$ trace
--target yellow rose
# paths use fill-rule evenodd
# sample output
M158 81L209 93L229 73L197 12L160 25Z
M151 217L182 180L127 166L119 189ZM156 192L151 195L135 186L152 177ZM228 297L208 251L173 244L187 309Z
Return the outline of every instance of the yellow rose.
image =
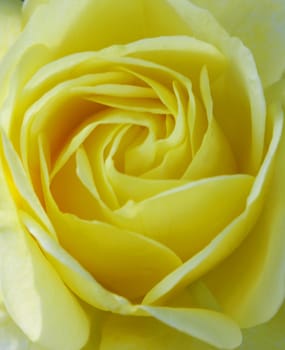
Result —
M285 198L285 139L283 122L285 84L282 78L285 68L285 6L282 0L219 1L201 0L68 0L26 0L23 5L17 0L0 0L0 73L0 195L0 295L1 299L0 328L0 348L67 350L177 349L181 350L238 349L278 350L285 341L282 328L285 319L284 301Z

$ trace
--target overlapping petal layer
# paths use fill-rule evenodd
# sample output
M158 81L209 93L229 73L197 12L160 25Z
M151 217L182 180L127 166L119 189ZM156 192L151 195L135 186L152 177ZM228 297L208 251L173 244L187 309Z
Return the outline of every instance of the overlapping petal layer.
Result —
M0 0L0 33L1 37L0 46L0 60L8 50L13 44L17 38L21 31L21 3L16 1L12 1Z
M85 343L88 337L89 329L88 321L85 314L74 297L66 287L31 237L25 231L17 215L17 211L8 191L4 179L4 170L1 163L1 254L0 277L1 295L6 308L13 319L32 341L48 347L67 349L76 349ZM69 332L75 336L69 338L71 342L66 342L66 336ZM66 309L69 314L69 319L65 321ZM56 290L56 298L51 297ZM54 334L54 338L50 338L50 332Z
M242 39L245 44L250 48L253 53L263 82L265 86L271 85L280 79L285 69L283 57L285 53L285 34L284 29L285 7L284 2L280 0L269 1L271 0L230 1L218 0L219 1L199 0L192 0L192 2L208 10L216 17L229 33Z
M276 199L281 180L276 174L273 178L276 186L268 199L277 207L274 218L264 204L275 165L283 171L277 151L283 130L283 114L277 103L266 109L262 86L252 55L239 40L230 38L209 13L193 5L188 0L122 1L119 8L114 0L67 2L28 0L24 8L24 33L5 58L0 69L0 77L3 87L0 93L0 100L5 102L1 111L1 175L5 184L3 201L8 200L2 228L12 230L14 235L2 234L4 248L0 289L6 305L14 320L29 337L41 345L57 348L78 348L85 342L89 327L86 314L61 280L82 300L98 309L118 314L109 318L103 327L102 350L115 346L110 331L130 326L130 314L136 324L152 322L155 328L184 341L186 346L234 348L240 344L241 337L238 324L223 314L224 310L242 325L251 325L266 320L273 315L283 298L281 254L272 255L280 242L282 201ZM250 258L250 250L262 232L265 241L258 244L260 256L243 276L247 289L234 278L233 284L224 286L223 281L228 278L229 267L240 272L240 255ZM195 284L201 279L223 307L198 301L195 295ZM266 287L273 285L275 304L259 309L258 303L266 299ZM64 305L54 314L48 298L54 288L57 292L58 302ZM58 325L66 308L70 308L70 318L61 334ZM18 282L27 287L22 295L10 292ZM158 346L155 339L149 343L140 337L139 346ZM180 298L187 285L190 303L184 303ZM64 333L78 329L70 339L70 343L64 343ZM21 265L25 267L16 274L10 274L10 269ZM263 79L270 81L280 73L279 69ZM67 8L70 15L63 25L61 18ZM281 267L273 273L271 267L276 264ZM52 14L53 30L47 20ZM211 345L204 345L191 337L197 338ZM50 332L55 333L54 340L48 339ZM28 306L22 303L23 298L30 300ZM129 342L124 333L123 346ZM263 209L263 221L257 222ZM26 312L32 315L24 323ZM248 283L253 270L255 277ZM101 318L97 309L95 317Z
M214 292L221 304L245 327L251 327L259 323L260 320L267 321L276 313L283 301L285 292L284 289L284 241L283 237L284 223L284 217L282 200L284 189L283 172L284 174L284 130L281 135L281 128L284 116L281 107L274 107L272 113L278 117L279 121L278 132L281 139L276 156L274 176L268 190L267 200L262 213L263 213L256 226L240 248L216 270L209 274L209 284L213 286ZM231 281L230 275L233 276L233 270L240 277L237 284L237 280ZM222 287L218 285L220 280L227 281ZM270 295L270 302L267 301ZM241 263L241 259L246 263ZM262 309L259 305L263 305Z

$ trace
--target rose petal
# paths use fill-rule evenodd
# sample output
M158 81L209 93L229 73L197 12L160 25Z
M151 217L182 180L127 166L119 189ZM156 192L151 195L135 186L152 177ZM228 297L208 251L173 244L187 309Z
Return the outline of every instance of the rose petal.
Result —
M256 178L250 194L247 201L247 206L241 215L234 219L232 223L221 232L206 247L159 283L146 295L144 303L152 303L164 297L178 289L183 287L195 280L209 270L216 264L221 261L238 247L251 229L256 221L263 202L265 189L267 189L274 164L274 156L280 140L283 124L283 120L280 114L274 115L272 140L262 166ZM274 278L277 276L274 274ZM240 304L240 301L236 306Z
M211 81L224 71L227 65L227 60L224 56L215 46L192 37L188 36L176 35L178 36L164 36L157 38L147 38L117 46L116 43L111 43L110 47L94 52L89 51L75 54L74 56L66 56L43 67L37 72L27 84L27 89L37 89L49 86L53 80L57 79L70 79L69 71L73 68L73 73L77 76L84 73L84 61L86 61L86 66L90 65L92 57L94 58L94 68L102 66L104 60L108 63L111 59L115 63L122 63L119 58L126 57L131 59L125 63L132 63L136 64L136 59L141 59L140 64L151 67L151 63L156 63L155 67L166 70L163 66L167 67L172 70L173 75L177 75L182 74L194 80L199 80L200 72L203 66L207 66L209 76ZM157 84L155 71L147 80L152 80L155 85ZM90 70L85 68L85 74L90 73ZM143 79L143 75L138 75Z
M213 286L213 292L225 310L241 323L245 327L249 327L266 321L274 315L283 301L285 295L284 280L285 267L284 252L285 246L284 231L285 227L284 210L284 176L285 168L284 164L285 150L285 135L283 126L282 137L276 155L274 166L274 173L269 186L264 208L261 214L256 226L241 247L215 271L210 274L210 286ZM275 106L271 113L276 114L278 119L282 121L283 117L283 113L281 109ZM237 280L234 276L238 276ZM282 128L282 122L280 128Z
M183 178L194 180L214 176L235 173L236 171L236 161L230 146L226 138L213 115L213 102L210 89L210 84L208 74L205 67L201 70L200 85L201 93L208 121L208 127L203 138L202 143L195 156L183 175Z
M228 66L230 70L230 74L237 79L236 83L242 93L245 91L248 101L250 109L251 123L251 142L250 153L247 149L248 158L247 163L247 170L251 173L256 173L260 166L263 154L266 116L266 107L261 83L252 54L237 38L231 38L215 19L209 12L194 5L189 0L166 0L188 25L194 36L211 44L218 48L225 56L228 60ZM235 89L235 93L240 99L240 93ZM240 123L240 119L238 119L237 127ZM233 133L236 133L236 129L234 129Z
M199 75L203 66L206 66L208 70L210 79L212 81L224 71L227 65L227 58L214 46L190 36L183 36L177 35L175 36L165 36L157 38L148 38L124 45L113 46L102 51L103 54L115 57L125 56L128 57L132 57L155 63L172 69L176 74L179 73L193 80L196 87L195 81L199 81Z
M168 325L184 333L197 338L209 344L226 349L232 349L240 345L242 338L241 332L236 323L224 314L209 310L203 309L179 308L159 307L141 306L141 309L144 310L155 318Z
M283 76L283 78L275 84L274 84L266 90L265 89L267 100L277 103L279 103L283 104L283 108L284 108L285 102L285 76Z
M72 0L67 3L48 0L43 5L38 7L29 20L27 27L27 31L34 31L36 27L38 32L34 32L33 39L36 41L45 42L48 46L52 46L55 51L59 50L63 54L87 50L94 50L99 48L117 43L126 43L150 36L173 35L188 33L183 23L173 12L166 2L162 0L158 0L154 3L146 1L136 2L130 0L126 0L118 6L116 0L97 0L96 2L88 0L84 0L79 3L76 1ZM69 15L64 24L61 19L68 10ZM53 26L45 19L53 17ZM170 30L169 23L173 23ZM132 28L131 32L128 28Z
M2 56L6 53L10 46L14 43L21 31L21 11L22 5L20 1L14 0L6 1L8 0L0 0L0 35L1 39L0 44L0 61Z
M137 298L143 295L156 283L162 278L181 264L180 260L171 250L156 242L138 235L129 231L119 229L113 226L105 224L101 222L86 222L68 214L63 215L53 212L51 215L58 233L61 244L100 282L108 288L121 295L127 296L132 299Z
M202 342L197 339L182 333L150 317L125 317L109 314L106 318L103 325L102 338L99 350L151 350L171 350L175 349L180 350L216 350L216 348Z
M16 215L16 208L12 202L6 186L6 180L3 176L3 169L1 169L1 225L0 246L1 250L0 279L1 292L5 306L13 319L22 330L33 341L48 347L64 349L77 349L86 342L89 330L88 321L84 312L75 298L66 287L31 237L24 231ZM69 315L68 320L65 314Z
M13 321L7 312L3 304L0 304L0 350L28 350L30 342L26 335L23 333Z
M84 309L88 317L90 324L90 331L88 340L84 347L79 350L99 350L99 348L101 341L101 336L104 319L106 315L106 313L93 307L92 305L84 303L82 303Z
M43 184L47 210L58 234L59 239L64 248L68 251L103 284L120 294L133 298L140 297L160 279L181 264L181 260L168 248L159 243L130 231L124 230L106 223L94 220L90 221L82 220L73 215L61 212L56 205L49 191L48 184L48 174L42 157Z
M283 57L285 56L285 5L283 0L246 0L242 1L238 0L233 1L217 0L192 0L192 2L208 10L212 13L231 35L241 38L245 44L251 49L254 55L264 86L270 85L280 79L285 70L285 65Z
M22 11L23 23L25 24L30 18L41 4L47 3L50 0L25 0L24 2L23 0Z
M196 280L198 281L192 283L188 286L184 288L167 301L167 306L178 308L197 308L208 309L214 311L221 312L221 308L214 296L210 290L205 283L201 280Z
M1 252L2 265L1 272L1 287L5 304L10 315L23 331L32 341L48 347L67 349L77 349L87 341L88 335L88 322L78 303L63 284L56 273L42 256L38 248L30 240L28 250L19 252L24 249L17 247L20 242L13 242L5 236L0 244L7 250L5 253ZM68 321L66 316L68 313Z
M147 179L131 176L118 172L116 168L111 163L108 167L108 175L112 184L112 186L120 199L121 199L122 203L126 203L131 197L135 201L141 201L147 198L155 195L172 188L178 187L182 185L186 184L187 180L163 180Z
M118 313L127 314L134 313L135 309L128 300L107 290L103 287L71 256L55 241L50 236L42 226L26 213L22 211L21 216L24 225L46 253L53 264L56 268L57 272L73 292L77 294L80 298L96 308Z
M236 350L251 350L255 349L262 350L283 350L285 342L284 328L285 318L285 305L284 303L278 312L272 319L265 323L261 325L257 326L253 328L243 330L243 342L241 346Z
M183 175L183 179L195 180L204 178L209 177L215 176L235 173L236 167L236 162L232 151L226 138L221 129L214 118L207 130L200 148L197 152L195 156Z
M4 157L10 170L13 181L18 191L18 195L20 195L24 201L28 204L29 208L44 224L48 228L50 233L55 237L54 231L49 219L42 206L38 198L34 192L32 185L26 175L25 171L21 162L18 156L6 135L3 131L0 136L1 142L3 149Z
M120 225L131 230L132 229L164 244L174 251L184 261L188 259L208 244L215 236L219 232L237 216L241 213L245 205L247 196L251 188L253 181L252 176L242 175L234 175L230 176L222 176L190 183L167 191L139 203L127 203L127 205L116 211L118 218L113 218ZM228 201L229 195L232 201Z

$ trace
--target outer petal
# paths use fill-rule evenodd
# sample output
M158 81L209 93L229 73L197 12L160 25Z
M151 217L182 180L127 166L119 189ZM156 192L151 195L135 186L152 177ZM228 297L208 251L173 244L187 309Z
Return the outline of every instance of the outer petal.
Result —
M24 230L18 220L14 205L7 190L7 183L3 176L3 169L1 168L0 187L1 191L0 212L0 286L3 302L12 318L27 336L33 341L50 349L77 350L87 341L89 326L86 315L75 298L65 286L34 241Z
M256 60L259 72L261 76L264 85L270 85L280 79L285 70L285 2L282 0L234 0L230 1L222 0L192 0L192 2L209 10L219 21L229 33L240 38L252 51Z
M83 0L79 2L75 0L66 1L46 0L35 1L29 0L23 9L31 14L28 24L27 33L37 28L38 32L33 32L33 38L37 43L41 42L49 47L53 46L56 51L67 52L75 52L86 50L96 49L115 44L130 42L141 38L165 35L185 34L189 31L185 25L167 4L166 0L159 0L152 2L146 0L140 1L125 0L121 1L119 7L116 0ZM62 22L62 16L68 11L69 16ZM53 24L51 27L49 19L51 15L53 19ZM169 25L170 20L172 25Z
M0 70L1 87L6 90L6 84L11 84L11 75L21 60L22 62L21 73L17 75L19 84L30 77L38 68L55 59L76 52L95 50L111 45L126 43L148 37L164 35L189 34L189 30L183 21L172 10L164 0L148 1L139 1L125 0L121 1L119 6L117 0L80 0L61 1L53 0L29 0L24 9L24 21L27 21L20 39L3 61ZM1 90L0 97L0 103L6 96ZM52 17L52 26L50 21Z
M104 323L103 321L105 316L105 312L102 312L98 310L87 304L84 304L84 308L86 312L89 317L90 323L90 335L88 341L85 345L81 350L99 350L101 339L102 328Z
M198 308L176 308L166 307L144 306L140 308L158 320L184 333L199 339L214 346L225 349L234 349L241 343L242 339L241 331L235 322L222 313L206 309Z
M12 238L8 240L6 234L1 232L2 237L5 242L1 241L1 246L6 252L1 249L2 262L1 271L1 287L5 304L11 316L32 341L51 349L56 349L77 350L87 341L88 333L88 323L85 314L47 262L43 257L33 241L29 239L26 246ZM12 236L14 236L13 232L7 232ZM10 241L7 247L7 241Z
M260 79L257 73L255 62L251 52L242 43L239 39L230 37L228 34L209 12L194 5L189 0L165 0L172 6L176 13L180 15L182 20L186 22L193 36L199 39L207 42L218 48L229 59L229 66L234 76L239 76L239 84L245 88L245 92L249 101L251 114L252 146L251 150L247 152L249 160L249 173L256 173L259 167L263 152L263 143L265 128L265 115L266 113L262 87Z
M266 323L261 325L244 331L244 337L242 345L236 350L251 350L255 349L262 350L283 350L285 345L285 336L284 332L285 316L285 302L280 310L273 319Z
M0 0L0 59L14 42L21 30L21 8L22 6L21 1L15 0Z
M213 350L216 349L207 344L201 342L196 339L179 332L149 317L126 317L113 315L109 314L105 320L103 328L100 350L164 350L171 350L175 349L180 350Z
M236 319L244 327L250 327L268 320L277 312L284 299L285 293L285 262L284 258L285 242L285 228L284 205L285 185L284 181L285 167L284 159L285 155L285 135L284 126L279 124L279 129L282 133L275 160L274 174L271 180L264 208L256 225L252 232L235 253L215 270L209 273L208 280L210 287L224 309ZM279 121L283 121L283 114L280 107L274 106L277 113Z
M189 30L185 24L172 10L164 0L158 0L154 2L146 1L137 1L127 0L121 1L119 7L116 0L99 0L95 1L87 0L83 0L79 2L75 0L66 1L46 0L28 0L24 6L24 16L27 21L26 26L20 41L12 55L15 60L18 60L23 53L34 45L41 45L53 50L41 56L39 64L43 64L56 57L60 57L70 53L94 50L111 45L125 43L148 37L164 35L189 34ZM50 21L52 17L52 26ZM65 20L61 21L64 16ZM68 12L68 16L64 15ZM18 57L15 57L16 52Z
M262 157L265 120L265 106L263 98L262 88L251 53L239 40L230 38L210 13L192 4L187 0L177 0L137 1L125 0L119 3L113 0L98 0L93 2L86 0L79 2L72 0L68 2L51 0L38 6L28 22L20 39L7 56L0 68L0 79L3 84L3 88L0 94L0 99L4 99L8 90L4 85L17 82L10 92L5 107L0 115L3 119L3 123L9 124L12 108L17 102L17 92L22 92L22 84L29 79L38 68L55 59L77 52L94 50L116 44L122 44L145 38L169 35L190 35L212 44L222 51L229 60L229 64L239 77L241 86L247 87L245 93L249 99L252 118L252 146L245 161L250 169L250 172L255 173L258 168ZM70 13L67 20L62 23L62 17L66 12ZM9 76L13 71L17 66L14 80ZM53 27L49 24L48 18L53 18Z
M29 19L40 5L49 1L47 0L25 0L23 3L23 21L26 22L29 20Z
M30 342L29 340L22 332L13 321L8 314L3 304L0 304L0 350L28 350Z

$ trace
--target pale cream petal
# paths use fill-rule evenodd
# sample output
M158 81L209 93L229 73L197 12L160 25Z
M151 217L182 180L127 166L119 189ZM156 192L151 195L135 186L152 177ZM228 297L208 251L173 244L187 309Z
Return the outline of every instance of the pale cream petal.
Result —
M100 0L96 1L84 0L79 3L74 0L69 1L68 3L50 0L48 1L41 1L42 6L38 6L32 15L27 26L30 32L37 29L33 36L33 41L44 43L48 46L53 46L54 53L61 55L68 53L86 50L93 50L114 44L125 43L137 40L141 38L154 36L183 34L188 33L187 27L171 9L166 2L162 0L158 0L154 3L147 1L136 1L126 0L119 5L115 0ZM53 25L51 28L48 19L51 15L53 19ZM62 22L62 18L67 12L69 15L65 22ZM34 5L35 1L31 1L30 7ZM169 23L173 23L170 30ZM55 37L54 33L58 33Z
M284 111L285 101L285 75L280 81L275 84L274 84L269 88L265 90L266 97L270 104L271 103L273 104L276 103L278 104L281 103Z
M200 72L203 66L207 67L209 74L210 80L214 80L220 74L224 71L227 65L227 58L214 46L208 43L190 36L166 36L155 38L149 38L141 40L126 45L112 46L101 53L112 57L121 56L133 57L156 63L169 68L178 73L181 73L192 80L196 86L195 81L199 81Z
M0 304L0 350L30 350L30 341L27 337L19 328L14 322L9 315L3 304Z
M208 309L214 311L221 312L220 306L215 298L213 294L204 282L200 279L192 283L188 286L184 288L167 301L167 306L178 308L197 308Z
M99 69L107 65L110 60L115 61L123 57L142 59L139 64L144 64L150 66L149 62L157 63L156 68L159 70L163 69L163 65L173 70L173 75L177 76L181 73L194 81L199 79L201 69L204 65L207 67L209 75L211 81L224 71L227 66L227 59L215 46L192 37L179 35L177 36L164 36L157 38L147 38L125 44L126 45L119 45L115 42L108 48L94 52L89 51L75 54L74 56L66 56L41 68L27 84L26 89L44 88L52 84L56 85L52 82L59 79L64 80L64 78L69 79L68 70L72 69L77 78L81 74L88 74L88 68ZM157 87L158 82L153 79L159 74L153 71L151 76L146 78L146 82L152 80L155 87ZM143 75L136 74L143 80L145 79ZM137 60L133 60L135 65ZM92 56L95 59L91 61ZM130 63L133 61L125 61ZM164 90L166 88L161 86ZM154 87L154 90L158 89Z
M69 116L69 129L78 121L77 112L82 110L91 112L91 103L87 103L86 99L114 107L135 110L142 110L155 113L168 113L167 107L163 105L170 95L167 89L163 90L158 86L165 82L165 75L172 79L183 80L181 74L151 63L146 64L144 60L132 59L122 56L139 54L154 56L153 60L171 67L171 63L168 56L174 56L174 52L179 52L177 64L181 71L191 77L198 72L203 64L207 64L210 76L215 75L223 69L225 63L222 55L212 46L190 38L178 36L174 41L171 37L160 38L162 43L157 39L147 39L125 46L114 46L97 54L86 54L78 55L57 61L41 69L24 88L24 96L15 94L8 100L3 113L3 123L9 123L5 127L13 130L11 137L17 148L21 138L22 155L26 165L27 139L33 141L34 136L44 125L53 141L55 149L58 145L58 133L54 131L53 123L46 125L46 116L52 113L58 122L57 114ZM99 86L92 86L100 83L107 84L120 78L125 81L132 74L148 82L150 77L145 77L139 72L149 70L146 74L163 80L154 87L159 97L162 97L163 104L157 99L143 97L128 99L123 96L109 96L102 92L102 85L99 92ZM111 66L119 64L126 66L126 70L131 66L133 72L126 73L120 72L110 72ZM35 114L41 112L43 115L40 122L35 121L31 131L30 126ZM55 129L65 134L66 130L65 118L61 118L61 127ZM54 87L54 79L69 77L68 81L62 82ZM66 68L74 69L75 77L71 81ZM70 95L76 101L69 107L66 101ZM26 62L18 73L28 70L29 62ZM33 163L35 148L29 143ZM103 64L110 73L100 73ZM100 71L92 77L90 69ZM21 128L22 121L19 115L24 115L23 132ZM49 90L43 96L39 96L39 90L43 93L45 89ZM27 111L20 106L26 106L31 103ZM173 100L169 104L173 112ZM187 68L190 63L192 68L189 72ZM75 89L73 84L80 85ZM93 110L97 111L95 103ZM77 77L81 72L82 77ZM82 63L86 58L86 64ZM86 66L85 71L81 68ZM37 172L34 168L32 173ZM22 131L20 136L18 130ZM128 88L124 84L123 88ZM10 108L12 114L10 118Z
M241 331L235 322L225 315L218 312L205 309L181 308L159 307L141 306L141 308L158 320L184 333L197 338L211 345L225 349L233 349L240 345L242 338Z
M134 317L120 316L109 314L106 318L103 324L102 338L100 346L100 350L165 350L215 350L217 349L192 337L176 330L150 317Z
M282 128L283 113L279 107L275 106L272 113L275 113L280 122L279 127L279 134L282 130L282 137L276 155L273 171L273 176L268 186L268 192L263 210L255 227L243 244L230 258L215 271L211 272L209 278L210 286L213 286L213 292L227 312L240 322L242 326L249 327L269 320L276 312L282 303L285 295L284 280L285 267L284 254L285 245L284 234L285 227L284 214L284 177L285 169L284 165L285 147L285 138L284 127Z
M86 317L78 303L61 281L56 273L42 255L35 243L30 238L26 241L28 245L25 247L23 242L17 242L14 237L7 238L7 234L2 232L1 247L4 247L5 253L1 248L1 257L2 261L1 272L1 288L3 295L4 302L10 315L23 331L32 341L44 346L53 348L70 349L76 350L87 341L89 330L88 321ZM15 236L15 233L8 232L8 235ZM70 334L67 338L65 334ZM68 319L65 317L68 313Z
M25 213L21 213L21 218L24 224L31 234L37 241L42 248L46 253L59 274L69 288L83 300L89 304L97 308L118 313L126 314L133 313L135 309L128 300L105 289L72 257L56 242L51 238L48 232L28 215Z
M70 214L61 212L54 201L48 187L48 175L43 162L42 167L44 179L44 188L47 210L52 221L57 231L60 242L79 262L93 274L95 278L108 288L120 294L129 296L133 298L141 296L148 289L161 278L181 264L181 259L168 248L159 243L130 231L121 229L112 225L98 221L87 221Z
M34 192L33 188L31 183L27 177L19 158L9 140L4 132L2 132L0 137L1 139L1 144L3 151L4 156L11 174L10 174L16 187L18 191L18 195L22 197L22 200L26 201L29 208L44 224L48 228L50 233L55 237L55 233L49 219L42 206L38 198Z
M123 230L101 222L87 222L67 214L63 215L54 211L51 215L59 234L59 238L61 243L69 253L76 258L96 279L110 290L133 299L141 297L156 283L181 264L180 259L168 248L154 241L127 230Z
M192 2L208 10L212 13L231 35L239 37L249 48L253 52L262 81L265 86L272 84L280 79L285 70L285 64L284 60L285 52L285 4L283 0L235 0L231 1L219 0L192 0Z
M218 125L215 119L213 119L209 126L202 143L200 148L197 152L195 156L183 175L183 179L195 180L204 178L209 177L228 174L235 174L237 167L235 159L233 153L225 136Z
M156 195L161 192L186 184L187 180L159 180L139 178L123 174L117 171L117 169L111 163L108 167L108 175L112 184L112 186L123 203L125 203L131 199L135 201L141 201L149 197Z
M158 0L154 3L147 1L138 1L126 0L119 4L114 0L100 0L96 1L84 0L79 2L75 0L66 1L46 0L41 0L40 5L32 0L27 5L31 5L31 14L20 39L6 57L0 68L0 79L5 92L0 97L1 102L6 96L7 87L11 82L11 76L18 67L21 60L20 78L17 82L20 86L34 74L38 68L55 59L73 53L94 50L116 44L123 44L148 37L175 34L189 34L188 28L172 10L164 0ZM5 110L8 117L10 111ZM52 26L49 24L52 17ZM15 95L10 97L15 100ZM171 28L168 23L172 23Z
M236 83L242 93L247 97L250 111L251 139L250 151L247 150L247 169L251 173L256 173L260 166L264 149L265 124L266 118L266 109L262 86L252 54L237 38L231 38L215 19L209 12L194 5L189 0L166 0L188 25L194 36L211 44L218 48L224 55L227 59L231 77L237 79ZM240 99L240 92L236 88L235 92ZM222 103L225 103L225 98Z
M11 201L3 176L1 168L1 233L0 237L1 261L1 279L0 283L3 302L12 318L22 330L32 341L51 348L76 349L84 344L87 340L89 329L88 321L84 312L75 298L66 287L50 264L46 259L32 238L27 234L17 218L16 209ZM68 339L64 334L69 334ZM67 312L69 316L67 320L66 316Z
M50 235L42 226L26 213L22 213L21 217L25 226L37 241L44 251L47 253L50 260L56 268L57 272L73 292L77 294L80 298L96 308L126 314L134 312L133 307L127 299L111 292L106 289L101 285L71 256L53 239L51 239ZM44 154L44 146L40 143L40 149L42 172L42 180L45 187L48 182L48 172Z
M221 176L190 183L161 193L144 201L136 203L130 201L123 207L115 211L118 216L112 219L121 226L135 231L140 232L144 235L164 244L174 251L184 262L208 245L216 235L228 225L229 225L234 218L242 213L246 204L246 200L253 183L253 177L245 175L230 175L228 176ZM228 200L229 196L233 199L230 203Z
M41 4L47 3L50 1L48 0L24 0L23 3L22 11L23 23L26 23L34 13Z
M73 136L74 130L84 120L82 127L86 125L90 118L100 107L94 103L87 102L88 96L84 95L85 91L84 86L88 87L93 85L105 83L105 84L119 82L123 85L127 82L131 80L130 75L124 72L117 72L109 71L101 73L87 74L90 72L80 72L78 77L76 73L74 78L57 82L57 62L51 66L56 70L50 73L48 80L44 72L40 76L44 81L44 86L41 85L42 81L37 81L37 74L29 83L24 90L23 104L31 103L27 109L21 110L23 117L23 121L16 117L11 120L11 138L15 144L21 146L21 155L23 162L26 166L30 165L33 170L32 173L37 172L36 164L38 160L37 144L38 142L38 134L41 133L45 136L50 146L50 150L53 158L58 157L57 153L59 149L64 154L64 140L69 139ZM77 142L72 141L72 148L76 149ZM41 95L39 91L48 90ZM19 113L15 107L15 113ZM64 75L64 70L60 75ZM57 84L53 86L55 80Z
M255 349L262 350L283 350L285 342L284 326L285 318L285 304L283 304L277 314L271 319L267 322L261 325L251 328L243 330L243 342L241 346L235 350L251 350Z
M205 132L202 143L189 166L183 175L183 178L194 180L202 178L220 175L235 173L237 168L236 161L230 146L225 136L213 115L213 100L211 94L210 84L207 69L203 67L200 78L200 85L201 93L208 122L208 126ZM196 119L201 118L199 114Z
M163 28L161 26L158 36L165 35L189 34L189 29L165 1L160 0L153 5L149 2L138 2L126 1L118 7L112 0L91 2L86 0L79 3L71 1L67 4L44 0L36 5L34 1L28 2L27 7L37 6L37 9L28 24L17 46L6 61L1 70L1 81L5 81L8 76L16 66L16 62L22 57L21 75L25 81L41 66L56 58L63 56L67 53L71 53L94 49L110 45L127 43L135 40L155 36L151 33L145 33L146 26L149 31L152 22L156 24L161 18L164 23ZM177 63L187 72L186 60L180 52L184 45L184 51L196 51L191 60L195 62L194 66L204 63L205 49L211 58L207 60L210 66L217 67L222 56L219 52L209 45L203 44L190 38L180 36L176 41L179 53ZM162 59L166 64L171 62L167 56L174 56L168 53L167 39L163 39L159 46L159 50L164 52ZM157 51L152 44L151 50L141 48L143 54L159 57L150 51ZM69 14L66 22L62 23L61 19L66 10ZM46 19L53 17L53 26L51 27ZM170 34L167 22L167 18L172 22ZM151 12L151 20L148 20L148 12ZM185 27L184 30L176 29L180 26ZM93 28L96 33L89 35ZM100 44L97 40L108 41ZM119 33L118 28L122 29L123 33ZM105 20L112 22L109 26ZM128 26L119 24L127 22ZM104 26L105 30L100 27L100 23ZM166 13L162 19L162 11ZM135 45L131 51L137 50ZM172 47L174 40L170 39ZM111 37L106 40L105 35ZM80 21L83 16L85 21ZM33 56L33 64L30 63ZM175 29L174 23L178 26ZM52 48L49 52L47 48ZM187 57L192 57L186 54Z
M273 114L272 139L262 166L255 180L250 194L248 198L246 207L242 214L233 220L231 224L218 234L206 247L163 280L151 290L145 298L145 303L151 303L165 297L177 289L184 287L211 269L216 264L224 259L229 255L240 245L247 235L252 229L261 211L262 206L266 189L268 189L272 172L274 168L274 155L279 144L282 131L283 120L281 113ZM263 309L265 313L271 308L271 304L267 304L267 308ZM236 312L239 312L238 307L241 303L235 303ZM248 288L242 289L242 293L248 291ZM254 304L258 313L258 304ZM277 275L273 273L272 278L275 278ZM281 270L274 270L278 274ZM281 292L278 287L276 293ZM223 289L221 284L219 290ZM276 254L276 259L280 256ZM256 316L253 312L252 317ZM283 265L279 265L281 269ZM246 316L250 319L250 315ZM238 262L240 266L240 260ZM262 311L261 307L259 310Z
M88 304L82 303L84 309L88 316L90 324L90 332L89 337L87 342L81 350L99 350L100 345L101 341L102 331L103 326L105 317L106 317L106 313L95 308L92 305Z
M139 1L126 0L119 5L115 0L100 0L96 1L84 0L79 2L75 0L66 1L44 0L37 1L29 0L24 11L27 22L21 40L6 62L6 66L1 68L0 76L10 74L9 66L15 65L25 52L39 46L46 53L37 57L37 64L28 64L29 69L23 72L24 77L30 76L37 68L53 59L75 52L95 50L109 45L126 43L147 37L166 35L189 34L188 28L172 10L164 0L158 0L154 3L145 0ZM53 26L49 25L51 17ZM46 51L45 47L52 50ZM172 24L170 28L168 23Z
M0 0L0 58L1 61L2 56L6 53L10 46L14 43L21 31L21 12L22 6L21 1L15 0Z

